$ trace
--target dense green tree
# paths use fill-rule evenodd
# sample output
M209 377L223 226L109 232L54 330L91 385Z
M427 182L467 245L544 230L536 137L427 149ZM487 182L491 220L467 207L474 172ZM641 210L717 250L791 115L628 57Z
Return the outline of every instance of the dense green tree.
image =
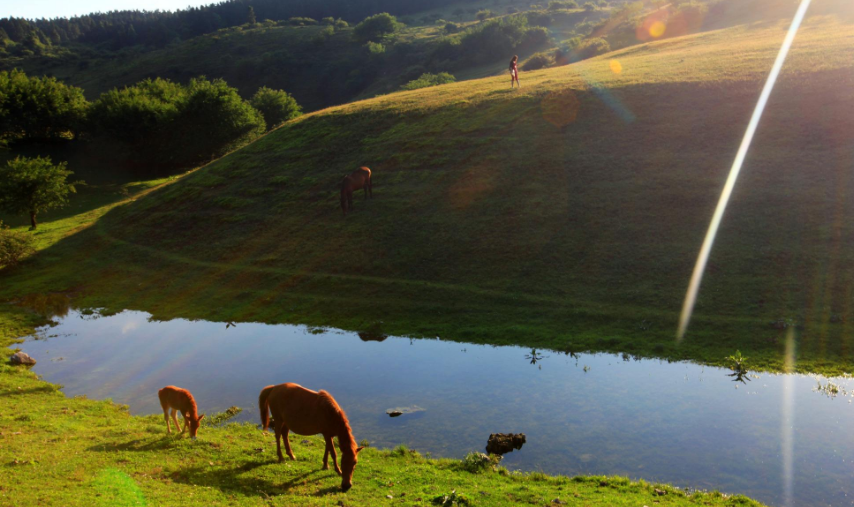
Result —
M84 183L80 182L69 183L67 179L73 172L67 170L65 161L54 166L49 157L38 157L34 158L19 157L7 162L6 167L0 167L0 209L10 214L16 215L27 214L31 221L31 228L36 230L37 224L36 218L37 214L48 210L65 206L68 201L68 194L76 192L75 186Z
M268 129L272 129L282 123L301 115L301 108L293 97L283 90L275 90L262 86L252 98L250 102L253 107L261 112Z
M223 154L239 145L252 140L265 132L266 126L262 114L240 97L236 88L230 87L221 78L210 81L203 77L191 79L187 87L187 97L180 105L180 111L175 134L181 138L183 157L178 159L182 165L201 162Z
M263 133L266 125L262 115L221 79L210 81L202 77L191 80L186 86L162 79L146 80L132 86L105 92L92 106L89 117L90 128L106 151L114 148L115 143L120 143L118 150L128 164L144 168L151 174L178 167L187 167L223 154L237 145L248 141Z
M88 105L81 89L66 85L51 77L28 77L23 71L13 70L9 72L0 72L0 137L39 139L55 138L67 134L76 132L85 116Z
M353 29L353 38L359 42L376 41L386 36L397 32L403 25L397 21L396 17L386 13L380 13L366 18Z
M254 26L257 22L255 12L253 7L249 5L247 12L247 23Z

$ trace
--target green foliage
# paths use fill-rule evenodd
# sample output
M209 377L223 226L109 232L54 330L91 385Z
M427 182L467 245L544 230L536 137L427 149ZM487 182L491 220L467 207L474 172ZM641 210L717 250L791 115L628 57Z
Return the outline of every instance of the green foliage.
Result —
M499 455L490 455L478 452L469 452L461 462L461 467L465 470L471 473L479 473L491 469L493 469L499 464L503 457Z
M0 210L16 215L26 214L30 215L32 228L36 228L36 215L44 211L65 206L68 202L68 194L77 192L75 186L83 182L68 183L66 178L74 173L67 170L65 161L54 166L49 157L39 157L33 158L17 157L13 160L8 161L5 167L0 168Z
M241 408L236 406L232 406L222 412L218 412L213 414L209 414L202 422L203 425L210 427L215 427L220 426L240 414L244 410Z
M249 6L247 10L247 23L251 25L255 25L256 23L256 15L253 7Z
M315 25L319 23L315 19L306 17L292 17L288 19L288 24L295 26L302 26Z
M521 66L522 70L528 71L540 69L548 67L554 64L554 60L550 54L543 52L539 52L528 58Z
M386 52L386 48L383 44L378 42L368 41L364 46L367 50L369 54L374 55L380 55Z
M364 43L372 40L376 41L399 31L403 25L397 21L396 17L384 12L366 18L353 29L353 36L356 41Z
M557 0L553 0L548 3L548 10L553 11L571 9L576 9L579 7L577 2L574 0L569 0L563 1Z
M727 357L726 361L730 369L735 372L743 374L747 373L748 369L748 357L743 356L739 349L734 354Z
M402 90L411 90L444 84L456 82L456 78L452 75L446 72L442 72L438 74L424 73L418 78L409 82L401 87Z
M263 86L252 98L250 102L253 107L262 113L267 129L271 129L289 120L297 117L302 114L301 108L293 97L283 90L274 90Z
M594 11L598 8L597 7L594 3L590 2L586 2L583 6L585 11L592 12L590 11Z
M442 507L467 506L472 504L470 500L465 495L457 493L455 489L451 493L437 496L432 501L433 504Z
M11 230L0 221L0 267L7 266L14 266L25 257L35 252L33 245L34 241L33 236L20 232Z
M235 146L249 141L264 132L266 126L262 114L239 96L236 89L230 87L221 79L210 81L202 77L191 80L187 86L161 79L145 80L133 86L106 92L93 104L89 116L90 129L107 144L120 142L127 151L128 162L143 167L157 165L165 168L184 167L219 156Z
M444 28L444 32L447 34L452 34L456 33L460 31L460 27L457 23L449 22L445 24Z
M335 22L334 27L340 29L349 27L349 23L340 18L338 18Z
M605 39L598 37L586 39L576 46L573 53L581 60L594 57L611 51L609 43Z
M325 17L320 20L321 24L328 25L334 25L335 23L335 18L331 17Z
M23 71L17 70L0 72L0 137L35 139L55 138L71 133L75 133L80 126L85 115L88 104L81 89L63 84L52 77L28 77Z
M493 17L493 13L489 10L485 9L477 12L475 17L477 20L482 22L489 18Z
M495 54L511 54L515 51L529 47L534 47L548 40L548 34L545 28L528 26L527 18L522 15L517 16L509 16L491 20L475 25L456 37L452 38L447 38L435 49L434 56L438 61L447 60L454 61L458 66L464 63L473 64L494 59Z

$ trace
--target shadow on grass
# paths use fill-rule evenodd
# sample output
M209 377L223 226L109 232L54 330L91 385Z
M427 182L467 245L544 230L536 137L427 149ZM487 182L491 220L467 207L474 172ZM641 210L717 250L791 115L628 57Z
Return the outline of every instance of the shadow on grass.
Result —
M214 469L202 466L186 468L173 473L170 477L173 481L190 485L207 486L234 494L251 495L279 495L288 492L295 487L305 485L310 481L319 485L328 475L338 478L334 471L313 470L300 473L294 476L288 476L288 469L281 467L281 474L289 479L284 482L278 484L260 477L243 475L259 467L279 465L276 461L256 461L245 462L236 468ZM318 489L313 496L323 496L327 494L339 492L340 488L336 486L331 486ZM314 478L318 474L324 474Z
M51 385L45 385L26 389L7 391L0 393L0 397L4 397L11 396L44 393L52 393L56 391L56 388Z
M169 435L165 435L151 440L142 440L138 439L130 441L126 443L116 445L108 444L101 444L89 447L86 451L101 452L112 452L123 451L144 452L156 450L163 450L172 448L179 440Z

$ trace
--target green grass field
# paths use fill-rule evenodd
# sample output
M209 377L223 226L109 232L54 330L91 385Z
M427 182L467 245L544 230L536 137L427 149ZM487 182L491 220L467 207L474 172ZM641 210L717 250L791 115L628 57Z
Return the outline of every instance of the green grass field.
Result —
M309 114L186 177L111 209L101 208L93 225L56 241L26 265L0 274L2 298L49 291L75 290L78 305L147 310L159 318L293 322L357 330L382 324L383 332L494 344L518 344L564 350L602 350L718 364L738 348L759 368L781 368L783 324L797 327L799 369L829 373L852 371L852 223L844 218L854 194L850 176L854 62L854 25L844 16L815 16L805 22L768 107L714 249L692 326L682 344L674 340L678 310L706 227L764 79L784 35L785 22L752 24L632 47L574 65L522 74L522 90L510 90L503 76L384 96ZM362 164L373 168L375 197L343 220L336 189L343 174Z

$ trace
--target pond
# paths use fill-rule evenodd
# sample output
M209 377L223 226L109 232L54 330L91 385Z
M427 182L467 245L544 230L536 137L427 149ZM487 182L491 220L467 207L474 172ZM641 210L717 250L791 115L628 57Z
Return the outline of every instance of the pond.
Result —
M470 451L483 451L490 432L523 432L528 436L524 448L506 455L502 464L511 470L540 471L555 475L616 474L684 487L745 494L772 505L854 505L854 452L852 379L832 379L841 389L835 398L816 390L819 379L801 375L753 375L747 383L734 382L725 369L604 354L571 355L512 347L491 347L445 341L374 336L301 326L173 320L166 322L150 321L147 313L127 311L110 317L72 311L21 346L39 362L33 369L48 381L64 385L64 392L128 404L133 414L161 413L156 391L169 383L192 390L202 412L213 413L234 405L245 409L238 419L258 423L257 395L264 385L293 381L311 389L328 389L347 412L357 440L368 439L374 447L404 446L435 456L460 458ZM424 409L392 418L385 411L399 406Z

